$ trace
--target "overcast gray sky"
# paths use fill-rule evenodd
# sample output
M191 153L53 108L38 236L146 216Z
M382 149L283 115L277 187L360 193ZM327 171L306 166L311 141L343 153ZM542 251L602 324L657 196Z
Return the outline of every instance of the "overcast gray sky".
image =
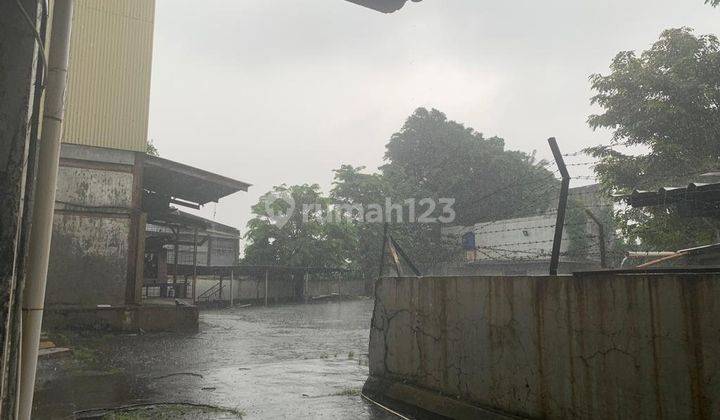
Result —
M588 76L593 73L606 73L611 60L620 50L643 50L650 46L665 28L687 26L699 33L720 33L720 11L703 4L703 0L429 0L408 4L400 11L388 16L341 0L157 0L149 135L163 156L254 184L250 193L239 193L207 207L202 214L244 230L253 204L275 184L319 183L327 190L332 180L332 170L345 163L374 169L381 164L385 143L417 106L436 107L452 118L488 135L505 137L508 148L529 151L537 149L540 157L551 158L545 139L555 135L565 152L609 141L608 132L592 132L585 122L591 112Z

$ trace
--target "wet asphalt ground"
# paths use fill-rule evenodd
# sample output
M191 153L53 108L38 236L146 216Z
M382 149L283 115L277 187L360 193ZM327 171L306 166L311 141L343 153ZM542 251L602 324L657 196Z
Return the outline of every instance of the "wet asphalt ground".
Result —
M200 333L191 335L160 334L112 335L85 334L67 339L77 345L72 361L60 359L40 360L34 418L66 418L81 410L160 402L188 402L223 407L241 411L245 418L276 418L389 419L396 418L362 399L360 391L368 374L367 357L372 299L278 306L223 309L200 312Z

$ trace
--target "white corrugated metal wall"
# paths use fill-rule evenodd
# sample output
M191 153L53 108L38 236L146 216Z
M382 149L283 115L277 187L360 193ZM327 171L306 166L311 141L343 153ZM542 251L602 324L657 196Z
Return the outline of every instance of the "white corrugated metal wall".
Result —
M77 0L73 25L68 90L67 108L63 142L93 146L145 152L147 135L155 5L155 0Z

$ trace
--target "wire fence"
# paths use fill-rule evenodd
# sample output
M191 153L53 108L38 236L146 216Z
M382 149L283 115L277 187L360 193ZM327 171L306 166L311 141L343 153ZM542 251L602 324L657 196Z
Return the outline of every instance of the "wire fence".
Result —
M538 166L549 171L548 175L531 183L516 178L489 192L478 196L477 203L495 200L503 203L509 194L526 198L521 204L505 209L504 216L490 220L482 220L466 226L439 227L441 242L433 242L424 237L405 236L390 229L390 235L396 235L397 242L412 265L425 275L547 275L553 255L559 203L562 191L559 176L561 170L555 162L543 162ZM617 215L630 208L599 184L599 178L595 169L603 160L589 159L583 151L562 154L571 177L566 218L563 223L561 245L556 256L559 261L559 273L567 273L605 268L620 268L629 250L657 251L652 244L640 243L636 238L624 236L628 227L619 225ZM391 249L381 256L381 270L384 275L406 275L412 272L397 252ZM706 171L698 169L660 176L638 176L639 181L644 185L698 176ZM679 230L674 235L687 235L688 241L696 240L692 233ZM609 147L630 147L630 144L621 143Z

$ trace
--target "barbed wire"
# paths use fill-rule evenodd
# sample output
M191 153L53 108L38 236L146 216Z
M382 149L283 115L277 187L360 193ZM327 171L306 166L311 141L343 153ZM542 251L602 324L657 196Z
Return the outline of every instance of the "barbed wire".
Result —
M634 145L629 142L630 141L626 141L624 142L616 143L608 145L604 145L592 146L590 147L605 147L609 149L611 149L615 147L629 147ZM578 151L570 153L564 154L561 155L564 157L573 157L583 155L588 155L588 153L584 151L587 149L583 149Z
M479 234L488 234L519 231L529 230L533 230L549 228L554 228L557 224L550 224L548 225L534 226L514 228L510 229L502 229L490 231L485 231L481 230L486 226L480 226L479 228L475 228L474 233ZM585 222L581 223L575 223L569 224L567 223L563 226L574 226L587 225L589 222ZM476 225L482 225L482 223L478 223ZM507 220L513 220L512 218ZM492 223L498 223L497 221Z
M492 247L501 247L521 245L531 245L545 243L550 243L554 242L554 239L548 239L550 240L529 241L509 243L493 244ZM579 239L586 238L588 239L597 238L597 235L579 235L581 236L576 236L570 239ZM486 247L480 246L476 246L476 248L484 248Z

